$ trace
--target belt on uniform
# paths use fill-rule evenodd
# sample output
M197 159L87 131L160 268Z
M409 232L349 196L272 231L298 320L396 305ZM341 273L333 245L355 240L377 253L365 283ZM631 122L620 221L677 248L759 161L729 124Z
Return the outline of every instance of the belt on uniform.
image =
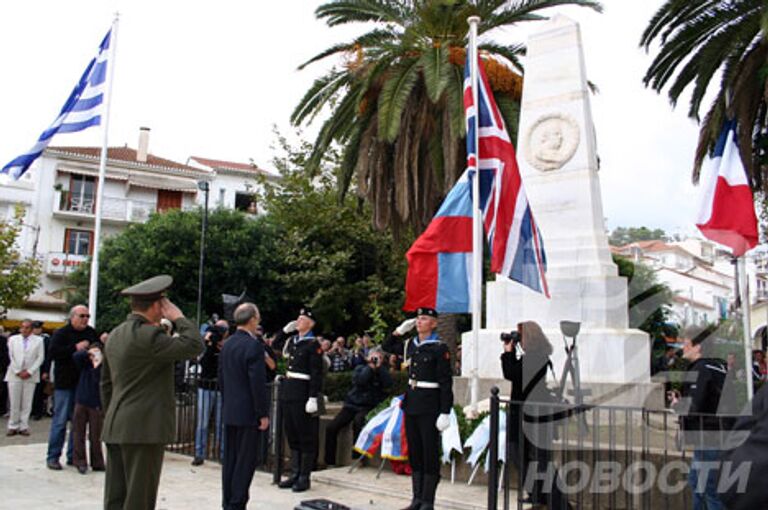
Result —
M311 378L309 374L302 373L296 372L288 371L287 370L286 375L289 379L298 379L305 380L309 381Z
M439 389L439 383L435 382L423 381L418 381L414 379L410 379L409 384L412 389L420 388L427 389Z

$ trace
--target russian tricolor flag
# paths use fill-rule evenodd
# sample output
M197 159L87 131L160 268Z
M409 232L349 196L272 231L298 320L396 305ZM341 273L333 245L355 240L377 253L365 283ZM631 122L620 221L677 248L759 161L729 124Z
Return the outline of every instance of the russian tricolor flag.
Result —
M740 157L736 137L736 121L732 120L725 123L719 137L713 154L705 164L702 180L703 190L701 205L697 221L697 226L706 238L731 248L734 257L738 257L758 244L758 229L752 192L747 179L746 171Z

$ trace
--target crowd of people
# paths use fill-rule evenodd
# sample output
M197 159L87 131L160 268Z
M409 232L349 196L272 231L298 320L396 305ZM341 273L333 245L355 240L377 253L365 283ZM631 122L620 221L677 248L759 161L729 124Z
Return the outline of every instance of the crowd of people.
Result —
M402 406L412 471L412 510L431 510L439 480L439 433L448 427L455 365L448 348L436 334L437 312L429 308L418 309L416 317L405 321L379 346L365 333L348 343L344 337L328 338L314 334L315 317L310 307L303 307L296 318L275 335L264 335L259 309L252 303L240 303L226 320L219 320L199 330L165 295L173 280L161 275L122 291L131 301L132 315L110 333L99 334L87 324L91 314L85 305L72 307L66 324L49 337L43 333L43 324L24 319L17 333L0 342L0 367L5 373L0 402L8 416L7 437L30 435L29 420L52 414L45 463L50 470L62 471L61 456L82 474L106 470L104 508L154 508L165 446L175 438L174 367L191 361L198 371L194 466L202 464L207 456L212 416L220 442L223 508L245 508L255 468L266 460L271 401L268 386L284 363L278 402L290 451L290 472L277 486L299 492L311 489L310 474L316 466L319 444L319 418L324 412L323 383L326 373L351 371L351 382L341 408L325 428L325 465L336 465L338 432L351 424L357 436L368 414L388 396L394 372L407 371L409 380ZM687 327L651 366L655 374L677 370L687 372L681 385L668 388L667 397L671 410L679 416L683 441L693 452L689 475L695 508L722 508L721 498L736 503L744 495L718 493L716 471L705 467L731 455L723 447L723 431L759 426L753 414L751 423L723 419L724 405L736 401L728 381L745 380L749 372L757 386L765 382L768 370L763 350L754 350L752 371L740 368L733 352L724 361L714 354L711 330ZM505 343L500 365L505 378L512 380L513 426L525 423L526 404L553 403L546 381L551 369L552 346L536 322L522 322ZM513 460L524 474L550 465L551 434L535 429L511 436L525 438L513 447ZM569 507L557 484L544 485L540 476L528 489L527 502L560 508Z

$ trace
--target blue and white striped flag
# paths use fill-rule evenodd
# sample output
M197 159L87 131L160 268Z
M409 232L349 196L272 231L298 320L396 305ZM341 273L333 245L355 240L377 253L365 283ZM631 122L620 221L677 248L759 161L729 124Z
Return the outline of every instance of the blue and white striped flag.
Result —
M17 180L26 172L31 165L42 153L57 133L66 133L77 132L101 124L101 116L103 107L107 73L108 56L112 30L110 28L99 47L99 51L95 58L90 61L85 71L64 105L55 121L40 136L37 142L30 150L14 159L0 170L1 174L8 174Z

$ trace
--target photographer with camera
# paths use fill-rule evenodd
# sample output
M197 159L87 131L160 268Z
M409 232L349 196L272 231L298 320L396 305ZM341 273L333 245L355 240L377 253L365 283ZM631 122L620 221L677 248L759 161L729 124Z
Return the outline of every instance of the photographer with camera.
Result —
M501 361L504 378L512 382L511 392L512 410L508 435L513 448L512 460L524 478L524 486L530 494L529 502L535 505L545 505L553 509L571 508L558 486L558 478L556 469L554 477L548 476L551 459L549 450L554 439L551 423L537 422L535 417L548 414L545 404L553 404L554 398L546 386L547 371L553 369L549 358L554 350L538 323L531 321L518 323L517 331L501 334L501 339L504 343ZM545 487L543 479L552 481L549 487ZM536 476L532 484L526 479L530 476ZM536 474L531 473L530 465L535 467Z
M352 377L352 386L345 398L342 409L326 427L325 462L327 466L336 465L337 436L339 432L352 421L354 439L358 436L365 423L366 415L381 402L386 398L388 389L392 386L392 380L385 362L384 353L378 349L374 349L369 354L364 365L360 365L355 368Z
M211 413L215 408L216 437L220 439L220 452L224 451L224 439L222 433L221 409L222 405L221 394L219 390L217 377L220 352L226 339L229 335L229 323L222 319L209 326L204 336L205 350L199 361L200 375L197 393L197 401L195 443L195 455L191 465L196 466L202 465L205 460L209 433L208 429Z

